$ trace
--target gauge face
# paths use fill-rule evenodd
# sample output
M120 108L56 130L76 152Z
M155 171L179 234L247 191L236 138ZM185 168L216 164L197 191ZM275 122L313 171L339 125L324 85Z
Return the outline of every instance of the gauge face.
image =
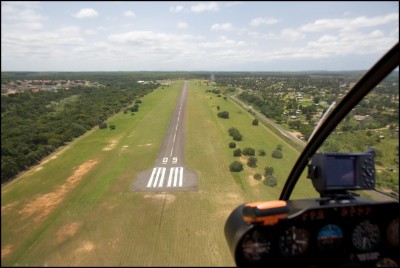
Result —
M329 224L325 226L319 231L317 238L319 248L322 250L332 250L339 249L342 241L343 239L343 233L341 229L338 225L333 224Z
M299 228L293 226L289 228L288 228L280 238L279 241L279 245L282 255L286 256L287 257L291 257L298 256L304 253L305 253L309 246L309 233L307 230Z
M271 243L268 238L263 235L259 231L255 229L246 234L243 239L241 244L242 248L243 255L246 260L250 262L256 262L261 260L267 256L270 250L271 244Z
M378 225L370 223L369 220L365 220L356 226L353 232L352 236L352 240L353 244L357 249L365 251L373 249L378 245L380 237L380 234Z
M398 247L399 245L399 218L398 218L391 221L387 229L386 236L387 234L387 239L390 245L394 247Z

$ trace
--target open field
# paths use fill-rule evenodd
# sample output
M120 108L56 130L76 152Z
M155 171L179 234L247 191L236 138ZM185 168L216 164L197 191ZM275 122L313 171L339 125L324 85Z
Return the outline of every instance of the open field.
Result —
M181 89L183 81L175 81L171 86L157 90L144 97L138 113L134 115L120 113L106 121L117 126L115 130L95 130L85 137L72 142L66 150L61 151L46 162L3 187L1 201L2 208L1 231L2 266L211 266L233 266L234 262L227 247L223 231L225 222L231 211L242 203L260 200L277 199L298 153L262 126L251 126L251 116L232 103L205 91L208 87L196 85L195 81L190 81L186 118L186 148L185 165L198 175L198 192L176 192L172 193L156 192L132 192L131 187L138 173L152 166L156 158ZM239 148L251 147L266 150L267 156L258 157L258 167L252 170L246 166L245 171L233 175L227 167L236 159L228 147L231 138L228 134L228 127L237 127L245 139L236 143ZM265 166L273 166L279 184L273 188L266 186L250 177L256 172L262 174ZM302 179L294 197L311 197L313 190L308 180ZM283 159L274 159L270 155L279 143L283 146ZM217 107L230 112L230 119L217 118Z

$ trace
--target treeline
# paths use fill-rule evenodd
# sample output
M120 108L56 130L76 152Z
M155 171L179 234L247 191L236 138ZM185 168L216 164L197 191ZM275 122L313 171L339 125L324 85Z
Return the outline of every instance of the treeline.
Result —
M94 80L100 82L109 81L143 80L147 81L152 80L177 79L210 79L211 76L211 72L163 72L143 71L141 72L2 72L1 79L2 84L17 80L66 80Z
M114 84L109 83L104 87L95 88L89 87L72 88L67 90L30 92L26 92L1 96L1 183L11 179L20 172L35 164L61 146L86 132L92 128L105 122L107 118L123 109L129 109L134 105L135 101L155 89L158 84L139 84L135 81L128 81L124 80Z

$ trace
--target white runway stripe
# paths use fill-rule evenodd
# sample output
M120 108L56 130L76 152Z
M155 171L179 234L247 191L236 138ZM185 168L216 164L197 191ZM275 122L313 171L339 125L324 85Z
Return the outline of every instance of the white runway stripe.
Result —
M176 168L171 168L171 172L172 172L176 173L174 175L174 180L173 187L176 187L178 174L178 169Z
M162 187L163 185L164 177L166 169L167 168L163 168L162 173L158 187Z
M163 171L161 170L166 168L158 168L157 174L154 181L153 188L155 188L157 184L158 180L159 177L161 172Z
M151 176L147 185L148 189L151 185L153 180L153 178L157 170L157 168L153 168L153 170Z
M157 167L153 169L147 185L148 188L152 187L154 188L159 187L164 187L164 179L166 174L167 168L163 167ZM167 186L165 187L182 187L183 185L183 167L172 167L174 168L170 168L168 177Z
M179 187L182 187L183 181L183 167L179 167L178 170L179 168Z
M172 168L170 171L168 180L167 187L171 187L172 177L173 173Z

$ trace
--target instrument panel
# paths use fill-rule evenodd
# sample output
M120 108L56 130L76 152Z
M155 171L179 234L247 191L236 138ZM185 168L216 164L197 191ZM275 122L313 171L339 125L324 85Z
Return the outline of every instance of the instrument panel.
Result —
M286 266L306 267L399 267L399 203L392 202L376 203L369 200L359 198L354 200L336 203L326 202L316 199L281 201L286 203L287 215L276 221L257 221L257 215L250 221L245 208L246 204L241 205L232 212L225 225L225 235L229 246L238 266L288 267ZM272 216L280 212L268 213Z

